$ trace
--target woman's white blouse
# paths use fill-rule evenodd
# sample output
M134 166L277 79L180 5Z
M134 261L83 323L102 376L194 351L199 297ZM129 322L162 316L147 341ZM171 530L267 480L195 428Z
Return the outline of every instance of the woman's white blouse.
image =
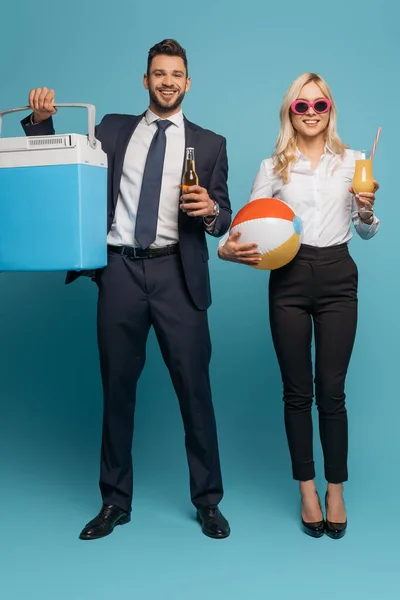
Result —
M326 147L317 167L313 171L309 160L298 151L297 160L291 167L289 183L284 184L281 178L274 173L272 159L267 159L262 162L254 182L249 201L263 198L274 197L286 202L301 219L303 224L303 232L302 243L318 247L325 247L346 243L352 238L351 227L351 221L362 239L369 239L375 235L380 225L380 220L375 216L370 225L364 223L359 219L357 205L353 195L348 191L351 186L355 168L355 151L346 149L343 159L332 152ZM226 242L227 236L221 239L220 245Z

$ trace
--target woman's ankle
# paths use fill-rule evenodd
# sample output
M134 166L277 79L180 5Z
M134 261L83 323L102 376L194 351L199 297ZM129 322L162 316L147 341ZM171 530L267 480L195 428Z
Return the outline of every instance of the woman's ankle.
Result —
M300 481L299 483L300 493L303 495L308 495L313 493L317 494L316 486L314 480L310 480L306 481Z

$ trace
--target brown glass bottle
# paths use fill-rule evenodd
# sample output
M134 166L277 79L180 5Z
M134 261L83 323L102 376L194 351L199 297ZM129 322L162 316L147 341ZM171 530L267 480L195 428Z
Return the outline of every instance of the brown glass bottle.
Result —
M199 181L198 176L195 169L195 155L194 148L186 148L186 164L184 173L182 179L182 184L181 188L183 193L191 186L198 185Z

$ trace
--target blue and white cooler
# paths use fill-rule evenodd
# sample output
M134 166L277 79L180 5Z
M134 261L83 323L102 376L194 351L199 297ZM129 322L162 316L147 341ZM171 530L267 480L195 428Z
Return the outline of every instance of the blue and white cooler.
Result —
M105 266L107 261L107 158L95 136L95 106L86 104L57 104L56 107L79 107L88 109L88 135L70 134L8 138L0 138L0 271L37 271L88 270ZM6 114L30 109L23 107L0 112L0 135L2 118Z

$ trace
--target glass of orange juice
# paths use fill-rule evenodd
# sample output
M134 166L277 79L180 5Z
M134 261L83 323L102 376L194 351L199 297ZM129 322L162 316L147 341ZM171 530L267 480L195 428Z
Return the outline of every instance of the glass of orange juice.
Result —
M358 194L362 192L373 193L375 185L371 158L367 158L367 153L364 151L355 151L355 169L352 183L352 187L355 193ZM361 207L359 211L360 216L367 219L371 216L371 212L367 207L364 211Z

